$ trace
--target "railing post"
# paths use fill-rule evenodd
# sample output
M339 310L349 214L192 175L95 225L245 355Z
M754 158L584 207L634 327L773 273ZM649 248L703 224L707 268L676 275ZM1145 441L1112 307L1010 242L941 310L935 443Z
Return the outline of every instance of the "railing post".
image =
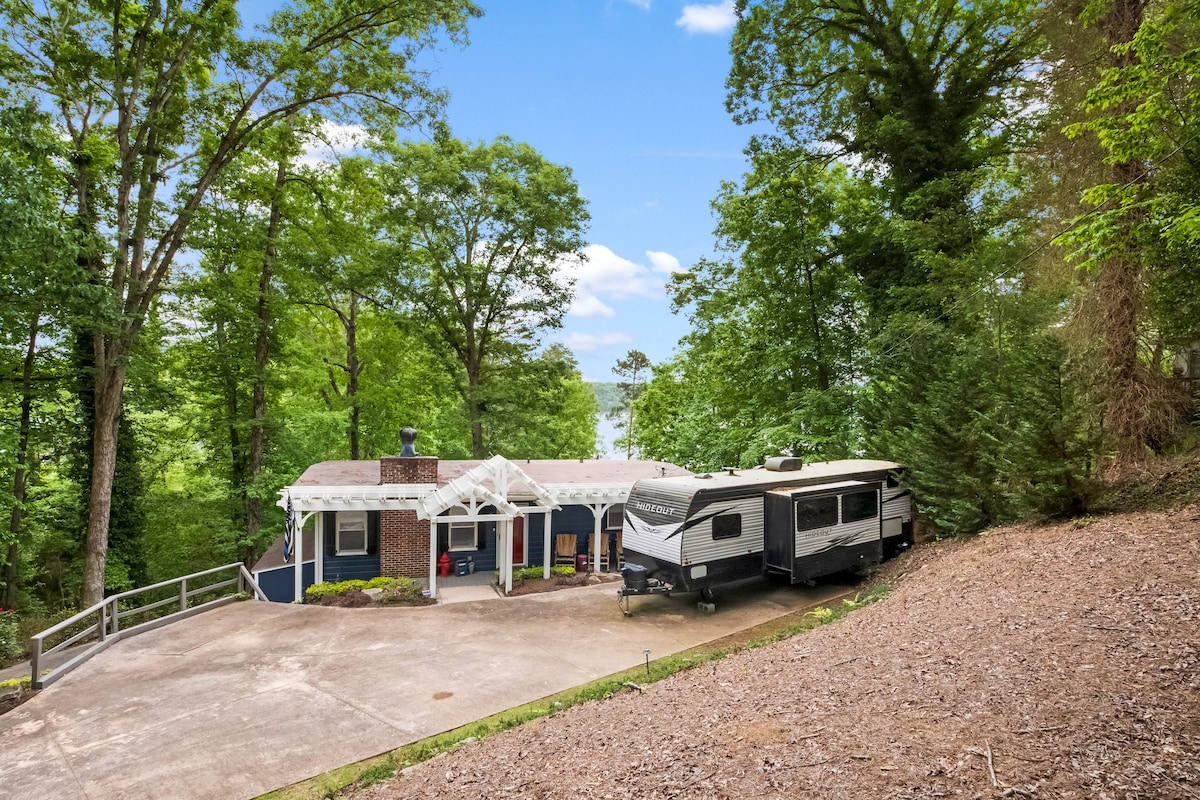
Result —
M185 577L180 580L180 611L187 611L187 578Z
M40 689L39 674L39 664L42 651L42 639L39 634L31 638L31 688L36 689Z
M112 605L112 609L110 617L112 626L112 633L115 634L119 632L120 628L119 605L119 601L116 597L111 600Z
M100 605L99 612L98 629L99 639L102 643L107 639L107 632L108 603L106 602Z

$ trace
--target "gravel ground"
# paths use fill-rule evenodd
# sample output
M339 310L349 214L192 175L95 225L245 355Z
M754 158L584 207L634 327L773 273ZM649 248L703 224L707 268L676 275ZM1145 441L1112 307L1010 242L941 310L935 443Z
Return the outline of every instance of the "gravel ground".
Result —
M1200 797L1200 505L1173 512L1117 515L1072 523L1002 527L972 540L925 545L887 565L881 576L895 587L891 597L808 634L689 670L639 691L572 708L440 756L385 783L347 789L342 797L364 800L399 798L749 798L760 797L843 798L1019 797L1130 800Z

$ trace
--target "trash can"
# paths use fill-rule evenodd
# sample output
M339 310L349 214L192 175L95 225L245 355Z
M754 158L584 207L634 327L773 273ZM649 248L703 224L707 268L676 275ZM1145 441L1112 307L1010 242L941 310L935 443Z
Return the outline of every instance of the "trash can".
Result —
M465 559L458 559L455 564L455 576L464 576L468 575L469 571L468 561Z
M585 553L576 554L575 565L576 574L585 574L588 572L589 564L589 556Z

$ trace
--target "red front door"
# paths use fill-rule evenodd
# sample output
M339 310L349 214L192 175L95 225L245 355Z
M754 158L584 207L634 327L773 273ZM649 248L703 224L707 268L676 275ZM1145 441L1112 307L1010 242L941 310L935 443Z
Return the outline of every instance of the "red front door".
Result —
M524 545L524 517L518 516L512 520L513 552L513 565L523 565L525 562Z

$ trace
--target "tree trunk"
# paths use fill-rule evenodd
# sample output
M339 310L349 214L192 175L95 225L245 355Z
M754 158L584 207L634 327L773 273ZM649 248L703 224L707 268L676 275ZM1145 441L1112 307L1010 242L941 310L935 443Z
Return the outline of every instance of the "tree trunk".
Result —
M359 299L357 293L351 290L349 313L343 317L347 354L347 383L346 396L350 405L348 432L350 455L351 460L361 459L360 446L360 409L357 394L361 367L357 354L357 314Z
M465 402L471 428L472 442L472 458L481 460L486 458L482 427L482 417L483 409L479 398L481 365L475 360L468 357L466 366L467 380Z
M282 154L278 161L259 285L257 312L258 325L255 346L255 367L251 414L252 414L245 483L247 514L246 539L242 559L250 567L257 558L257 541L263 520L263 502L255 487L261 475L265 459L266 374L270 353L270 338L273 322L270 303L273 278L273 269L277 259L278 238L282 220L282 194L287 175L288 161Z
M1107 370L1108 395L1105 406L1105 419L1115 439L1118 461L1127 462L1140 460L1149 432L1145 421L1153 410L1146 407L1156 401L1148 396L1148 387L1138 360L1139 313L1142 301L1141 272L1134 239L1145 215L1141 208L1128 209L1122 222L1123 252L1105 261L1098 282L1099 304L1103 314L1103 349ZM1115 0L1101 24L1108 45L1107 66L1111 68L1127 67L1137 62L1138 56L1130 50L1117 54L1111 48L1132 41L1144 19L1144 0ZM1145 165L1135 160L1113 164L1111 182L1122 186L1143 184L1146 179ZM1133 110L1134 101L1127 101L1117 111L1123 113Z
M240 431L240 397L234 368L235 356L229 350L228 336L225 325L225 320L218 315L214 324L214 334L217 350L220 355L220 371L227 418L230 452L230 486L239 493L238 502L230 504L230 520L234 530L244 529L246 525L246 509L243 488L246 484L246 455ZM223 265L217 269L219 275L226 275Z
M81 605L85 608L99 602L104 596L109 526L117 447L126 373L126 359L119 349L119 342L107 339L103 333L93 333L96 365L94 375L94 422L90 490L88 498L88 510L85 559Z
M28 454L31 426L32 396L32 380L37 348L37 339L40 323L40 317L36 312L30 325L29 340L22 371L22 394L13 494L14 501L9 525L10 541L8 546L5 585L4 608L15 608L19 576L19 540L26 496L26 485Z

